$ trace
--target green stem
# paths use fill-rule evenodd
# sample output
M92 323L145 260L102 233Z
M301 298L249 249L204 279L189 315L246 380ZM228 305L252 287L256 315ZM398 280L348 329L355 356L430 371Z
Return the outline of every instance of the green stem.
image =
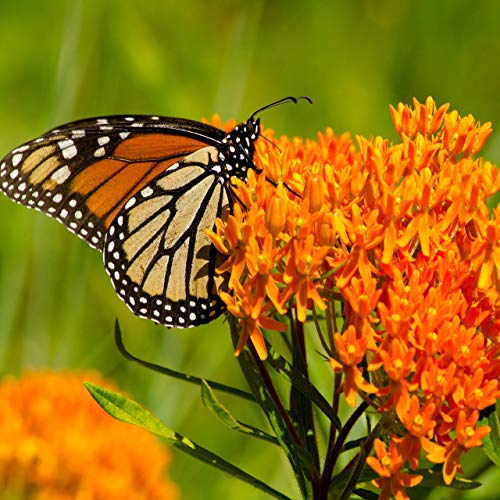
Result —
M342 451L343 446L350 432L357 421L364 413L368 407L367 403L363 402L354 411L340 431L336 440L330 438L329 446L321 479L318 497L317 500L326 500L328 497L328 492L333 474L334 468L339 456ZM331 430L335 431L332 425Z
M319 455L311 399L305 395L292 384L290 390L290 412L293 420L298 430L302 440L305 441L306 447L312 459L312 463L309 471L310 475L310 479L314 489L319 483ZM301 373L305 380L309 381L304 330L304 323L295 320L292 324L292 333L293 355L292 362L294 367Z

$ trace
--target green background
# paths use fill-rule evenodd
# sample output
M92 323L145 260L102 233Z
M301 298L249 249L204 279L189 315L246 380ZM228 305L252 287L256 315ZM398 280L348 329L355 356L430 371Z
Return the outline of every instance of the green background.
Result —
M315 104L287 105L265 113L262 121L278 133L310 137L330 125L338 134L346 131L367 136L382 135L395 140L388 105L434 96L438 104L449 102L463 114L471 113L482 122L500 123L500 67L499 2L381 0L313 2L285 1L202 1L46 0L1 0L0 5L0 151L7 151L59 124L84 117L125 113L158 114L198 119L219 111L223 118L245 119L256 108L287 95L310 95ZM264 443L252 443L224 428L201 404L198 389L153 373L125 361L116 351L111 331L115 317L119 318L128 348L138 356L196 375L243 386L232 351L227 326L221 319L208 326L175 333L134 317L116 296L102 265L101 256L48 217L21 207L0 196L0 371L15 374L29 367L96 369L118 381L120 387L157 414L165 423L295 498L298 493L281 453ZM175 451L171 475L180 486L184 498L260 498L256 491ZM221 397L237 416L258 425L265 425L250 405ZM498 164L500 160L500 134L494 130L483 155ZM484 465L480 453L465 459L465 471L472 475ZM486 488L468 498L493 498ZM480 477L494 488L500 477ZM329 377L328 371L318 369L318 377ZM451 498L447 490L433 498Z

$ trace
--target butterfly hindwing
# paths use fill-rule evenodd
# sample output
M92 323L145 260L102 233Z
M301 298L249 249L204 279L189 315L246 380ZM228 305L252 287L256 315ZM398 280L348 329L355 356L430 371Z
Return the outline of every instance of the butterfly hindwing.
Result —
M221 313L224 307L218 295L221 277L215 273L217 254L204 230L213 228L215 220L230 203L229 189L217 174L218 150L211 146L195 152L170 168L129 199L110 226L105 240L104 259L107 271L119 296L136 315L150 318L165 325L185 327L208 322Z

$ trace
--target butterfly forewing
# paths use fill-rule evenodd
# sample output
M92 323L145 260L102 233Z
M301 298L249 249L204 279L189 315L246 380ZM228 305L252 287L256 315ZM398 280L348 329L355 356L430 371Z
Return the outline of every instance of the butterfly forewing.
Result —
M218 144L225 135L222 131L212 126L189 120L144 116L117 116L78 121L50 131L46 134L15 149L0 162L0 189L13 200L28 207L37 209L57 219L92 246L102 251L105 234L112 220L132 195L180 159L205 146Z
M118 294L135 314L152 319L165 325L185 327L208 322L221 313L225 307L217 294L221 284L216 282L217 253L204 231L213 228L215 219L220 216L224 207L230 203L228 189L210 167L217 158L217 149L208 147L194 153L169 169L131 198L112 223L107 234L104 250L105 265Z

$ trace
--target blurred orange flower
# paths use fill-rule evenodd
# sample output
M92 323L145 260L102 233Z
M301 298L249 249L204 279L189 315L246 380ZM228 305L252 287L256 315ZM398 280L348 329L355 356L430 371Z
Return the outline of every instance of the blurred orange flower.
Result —
M94 401L83 385L82 381L90 381L109 388L114 387L95 373L57 373L49 371L26 373L18 380L8 377L4 378L0 386L0 497L5 498L62 499L121 499L125 498L170 500L179 498L177 487L168 478L165 473L170 460L169 450L162 446L146 431L115 420L104 412Z

